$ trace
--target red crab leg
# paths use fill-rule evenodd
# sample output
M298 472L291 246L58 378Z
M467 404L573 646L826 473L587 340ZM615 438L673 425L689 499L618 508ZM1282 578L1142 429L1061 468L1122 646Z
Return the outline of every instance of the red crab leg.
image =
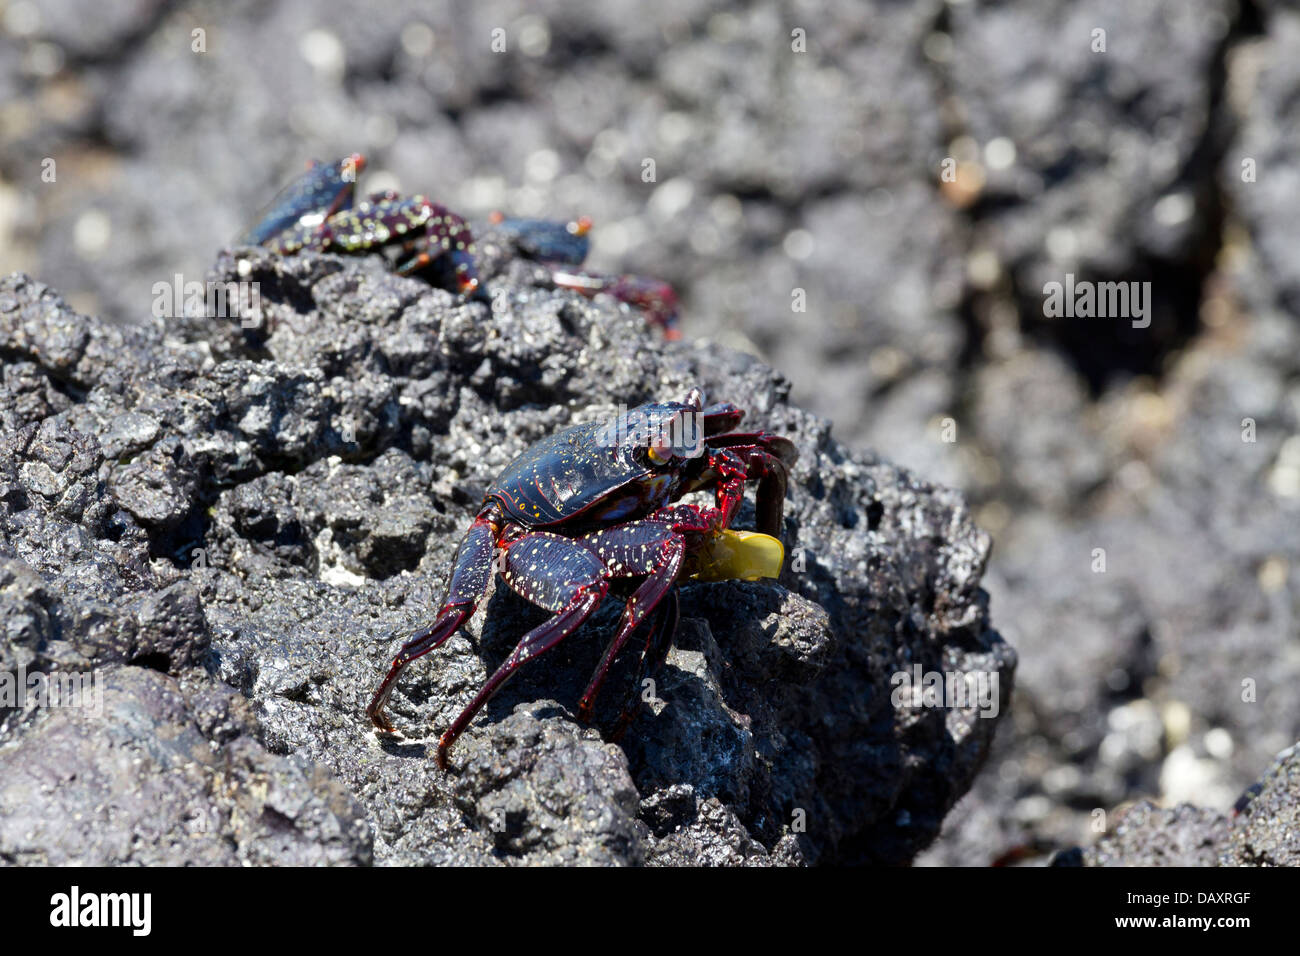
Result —
M579 703L578 717L585 722L591 719L595 700L615 658L637 626L651 613L676 582L686 554L686 540L671 522L646 520L632 523L596 532L582 537L581 542L595 553L609 570L611 576L648 576L627 601L617 633L608 646Z
M595 700L616 656L640 622L650 615L676 582L687 550L687 535L707 534L723 526L724 515L721 511L683 504L661 509L649 519L589 534L580 540L596 553L615 576L649 575L628 600L617 634L609 645L580 702L578 715L581 720L590 721ZM674 621L666 636L658 633L665 625L658 619L643 651L640 670L644 674L651 648L661 642L670 643L677 626Z
M381 203L375 208L387 211L389 207L395 207L398 212L391 214L394 229L405 218L410 226L423 228L423 233L411 242L414 253L411 258L399 265L395 271L399 274L411 274L428 266L443 255L448 255L461 294L466 297L477 291L480 283L473 256L473 235L466 221L460 216L439 203L433 202L422 196L416 196L408 200L395 203Z
M555 616L526 634L511 654L498 668L440 739L437 754L438 765L445 769L449 749L477 713L522 664L553 647L582 624L598 606L608 590L607 569L591 551L572 539L544 532L534 532L520 537L507 546L503 578L512 589L539 607L555 612Z
M680 618L679 598L676 591L670 591L659 607L653 629L648 637L625 705L608 739L614 742L619 741L636 716L639 706L639 694L643 680L648 676L657 672L664 662L677 630Z
M363 252L390 243L398 243L413 254L396 268L397 274L408 274L419 271L444 255L448 256L460 293L467 296L478 290L479 280L473 258L473 237L468 225L462 217L440 204L418 195L405 199L395 198L391 191L371 194L380 199L336 213L313 231L296 230L286 234L280 250L287 254L304 247L324 251Z
M411 662L438 647L455 633L473 613L491 578L492 562L500 527L498 515L490 509L479 515L463 537L455 556L443 605L433 623L417 631L400 649L383 681L375 693L366 711L375 726L390 733L395 729L383 710L398 677Z
M730 432L715 434L706 432L705 444L711 448L719 448L745 446L752 446L762 448L779 458L787 465L794 464L798 458L797 450L789 439L766 432Z
M643 309L649 324L659 326L666 340L679 340L682 336L679 326L679 307L677 297L671 285L663 281L637 275L617 275L609 276L579 271L557 270L552 272L552 278L558 287L574 290L590 298L601 292L607 292L618 300Z

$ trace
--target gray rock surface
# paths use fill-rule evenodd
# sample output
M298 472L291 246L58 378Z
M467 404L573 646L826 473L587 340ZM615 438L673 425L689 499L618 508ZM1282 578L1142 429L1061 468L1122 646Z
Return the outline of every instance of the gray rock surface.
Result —
M1220 74L1194 112L1210 111L1206 139L1185 172L1201 182L1197 211L1223 210L1221 227L1187 234L1217 243L1217 262L1201 264L1189 253L1182 280L1154 278L1155 290L1198 289L1196 332L1148 375L1092 394L1084 370L1047 372L1052 363L1039 358L982 370L976 405L979 435L997 438L987 498L968 483L978 514L999 541L987 585L1024 662L1017 683L1018 720L1000 735L990 770L949 818L946 833L921 863L986 862L1026 849L1041 862L1057 847L1091 843L1093 814L1148 797L1170 809L1149 812L1135 832L1163 833L1160 813L1178 815L1177 826L1199 826L1229 812L1236 797L1300 732L1294 639L1299 618L1300 471L1295 469L1300 344L1283 237L1295 227L1279 196L1300 166L1293 142L1296 33L1293 14L1280 5L1242 10L1219 56ZM1107 851L1119 862L1150 860L1139 844L1118 840ZM1184 59L1150 56L1146 69L1159 73ZM1097 547L1105 550L1106 572L1095 569ZM1025 411L1051 409L1051 422ZM1244 159L1255 159L1252 176L1243 175Z
M832 441L827 423L787 402L788 382L752 358L714 346L660 343L639 314L557 290L486 237L483 266L501 310L390 274L381 258L280 258L249 250L222 254L210 280L260 283L256 310L225 318L195 314L130 333L75 313L45 286L18 274L0 282L0 348L24 373L3 395L6 419L0 548L5 617L0 663L13 669L107 673L102 715L31 706L7 711L0 733L5 792L0 804L0 858L17 861L366 863L406 863L783 864L907 861L929 841L981 766L997 722L978 710L891 703L893 673L909 668L998 677L997 713L1007 712L1016 655L991 628L980 578L990 545L957 495ZM541 612L500 588L465 632L407 672L391 704L403 737L377 737L362 712L398 641L434 613L452 553L492 476L528 443L578 418L685 391L696 384L749 410L751 424L789 436L802 452L787 505L786 539L794 549L782 582L691 584L683 588L681 633L646 706L620 747L600 738L617 714L631 662L617 668L593 728L578 725L571 713L619 610L612 600L589 626L528 667L494 699L453 750L453 771L439 772L430 755L437 736ZM51 789L71 827L53 830L32 821ZM81 764L96 769L63 787ZM183 839L195 818L208 829Z
M363 865L372 862L372 834L360 804L332 774L317 765L270 753L253 738L255 725L247 701L230 689L205 679L180 682L145 666L110 665L94 671L98 698L94 707L36 706L24 719L11 714L5 722L0 752L0 861L22 865Z
M1183 804L1163 810L1145 800L1125 810L1111 832L1090 847L1059 853L1053 862L1059 866L1300 866L1300 860L1300 745L1282 751L1263 777L1243 794L1231 815Z
M1219 861L1224 865L1300 866L1300 799L1300 749L1294 746L1281 754L1261 780L1244 795L1235 814L1227 843Z

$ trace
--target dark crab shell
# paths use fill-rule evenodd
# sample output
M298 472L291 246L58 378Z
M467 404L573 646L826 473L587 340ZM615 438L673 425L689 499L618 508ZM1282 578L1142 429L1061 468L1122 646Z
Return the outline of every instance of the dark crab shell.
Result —
M528 257L539 261L578 266L586 260L590 247L590 241L587 232L589 220L572 223L532 218L512 218L504 217L494 221L493 227L495 231L511 240L519 252Z
M327 163L313 160L308 171L282 189L259 214L255 224L239 236L235 243L242 245L260 245L287 230L304 224L304 217L316 216L317 220L312 227L330 213L350 208L353 199L357 174L364 168L365 160L360 154L353 154L335 162Z
M644 435L668 429L674 417L700 410L690 405L678 403L657 403L640 406L610 419L573 425L533 444L505 467L487 491L486 497L497 501L509 517L530 528L543 528L577 520L597 524L627 519L670 503L681 483L683 461L676 459L657 464L648 457Z

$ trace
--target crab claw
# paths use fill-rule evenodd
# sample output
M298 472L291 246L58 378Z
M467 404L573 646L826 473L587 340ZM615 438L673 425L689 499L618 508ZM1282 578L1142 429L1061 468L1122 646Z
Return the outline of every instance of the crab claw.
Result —
M761 451L751 459L751 469L759 479L755 500L758 529L766 533L779 536L783 524L784 502L789 479L789 470L799 458L796 446L786 438L765 433L760 443Z
M785 495L789 479L789 470L798 460L798 449L789 439L767 432L732 432L721 434L710 434L705 443L712 449L729 449L741 456L745 463L747 480L758 481L755 500L757 529L764 534L779 537L782 527ZM719 421L726 421L726 406L714 406L724 410L719 414Z
M763 432L761 440L762 447L768 452L780 460L787 468L793 466L799 460L799 451L792 441L785 437Z
M745 414L744 410L730 403L723 402L711 405L701 410L704 423L704 429L706 437L732 432L743 419Z

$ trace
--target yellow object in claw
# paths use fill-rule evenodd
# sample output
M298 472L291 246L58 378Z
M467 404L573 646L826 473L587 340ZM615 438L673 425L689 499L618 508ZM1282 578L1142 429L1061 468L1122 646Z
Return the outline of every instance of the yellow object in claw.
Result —
M756 532L736 531L727 529L709 538L692 557L689 578L693 580L710 581L739 579L744 580L757 580L761 578L778 578L784 563L784 549L780 539Z

